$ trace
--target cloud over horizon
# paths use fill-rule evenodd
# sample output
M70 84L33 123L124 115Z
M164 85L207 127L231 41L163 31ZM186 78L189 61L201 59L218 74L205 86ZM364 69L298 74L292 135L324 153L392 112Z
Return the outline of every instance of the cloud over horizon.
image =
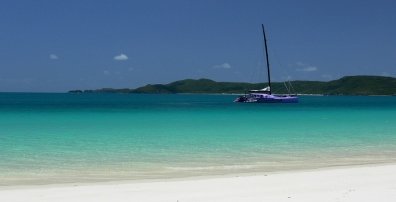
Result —
M231 67L231 65L229 63L225 62L226 63L215 65L214 64L213 68L228 69L232 68Z
M299 67L295 70L297 71L310 72L316 71L319 69L315 66L311 65L300 62L296 62L296 65Z
M124 54L122 54L114 56L114 60L121 61L123 61L128 60L128 56Z

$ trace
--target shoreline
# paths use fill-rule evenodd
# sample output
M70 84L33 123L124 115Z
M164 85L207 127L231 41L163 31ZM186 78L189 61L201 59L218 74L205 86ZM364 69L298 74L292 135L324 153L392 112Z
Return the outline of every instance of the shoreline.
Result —
M246 173L227 175L190 177L184 178L116 181L88 183L78 183L18 186L8 186L0 187L0 201L111 201L181 201L245 201L240 196L246 196L248 201L262 201L266 199L273 201L282 201L298 195L305 196L317 196L316 201L321 201L325 198L334 200L350 190L360 190L361 194L369 194L365 190L371 190L370 195L391 193L392 199L396 200L396 167L396 163L376 164L320 168L316 169L259 173ZM296 201L310 201L308 197ZM281 190L291 190L291 192L277 192ZM368 197L363 197L355 201L361 201ZM301 189L301 183L308 189ZM331 189L335 193L326 193ZM247 185L250 189L244 189Z
M75 180L65 181L61 180L56 183L54 179L43 181L27 182L25 183L21 182L10 184L0 184L0 190L25 188L46 187L63 187L74 186L95 185L99 184L103 185L110 184L128 184L135 183L158 182L165 182L182 181L221 178L244 177L278 174L293 173L317 171L321 171L337 169L342 169L366 167L371 167L391 165L396 165L395 161L382 161L377 162L367 162L365 163L361 162L353 164L337 164L314 167L316 166L287 168L275 170L236 170L233 172L196 174L175 175L163 176L147 176L147 178L131 178L128 176L113 178L104 176L101 178L84 178L80 180L76 177L72 178Z

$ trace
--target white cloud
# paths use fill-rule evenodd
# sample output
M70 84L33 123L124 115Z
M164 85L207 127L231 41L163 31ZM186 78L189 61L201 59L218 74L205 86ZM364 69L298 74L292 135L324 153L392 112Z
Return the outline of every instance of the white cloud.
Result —
M392 75L391 74L387 72L382 72L381 75L382 76L388 77Z
M232 66L228 63L222 63L224 64L214 65L213 68L230 69L231 67Z
M50 54L49 57L51 60L56 60L60 58L55 54Z
M296 69L297 71L310 72L317 71L319 69L315 66L311 65L300 62L296 62L296 65L299 67Z
M316 66L306 66L308 67L304 67L297 70L300 71L308 72L317 71L318 70Z
M114 56L114 60L121 61L123 61L128 60L128 56L124 54L122 54Z

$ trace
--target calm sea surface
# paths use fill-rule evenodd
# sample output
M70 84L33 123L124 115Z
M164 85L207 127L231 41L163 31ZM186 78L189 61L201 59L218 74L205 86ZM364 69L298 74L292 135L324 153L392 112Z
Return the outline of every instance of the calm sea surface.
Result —
M126 94L58 94L0 93L0 185L37 184L138 179L166 178L251 172L265 172L287 170L318 168L332 166L396 162L396 97L333 96L315 97L301 97L299 104L270 104L232 103L236 96L224 95L148 95Z

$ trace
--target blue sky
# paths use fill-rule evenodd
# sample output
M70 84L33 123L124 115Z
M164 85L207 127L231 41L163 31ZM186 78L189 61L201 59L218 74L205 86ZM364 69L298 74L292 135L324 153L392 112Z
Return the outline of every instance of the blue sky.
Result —
M284 0L254 1L216 1L212 0L180 1L96 1L81 0L54 1L46 0L24 1L20 0L10 1L4 0L0 8L0 91L62 92L72 89L95 89L104 87L123 88L132 88L151 83L164 83L187 78L207 78L219 81L235 81L258 82L266 81L261 30L261 23L265 24L267 32L273 80L327 80L336 79L346 75L377 75L396 76L396 1L391 0L371 1L288 1Z

